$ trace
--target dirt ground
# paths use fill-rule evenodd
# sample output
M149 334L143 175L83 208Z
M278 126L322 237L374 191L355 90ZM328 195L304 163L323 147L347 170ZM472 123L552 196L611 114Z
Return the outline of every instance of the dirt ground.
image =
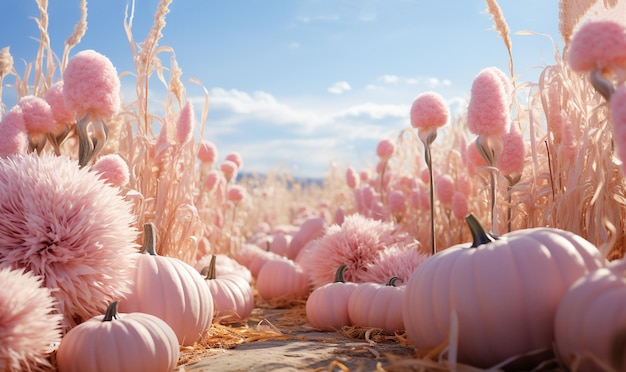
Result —
M340 332L321 332L310 327L306 321L303 305L288 309L256 309L247 324L224 326L214 325L202 342L193 347L182 349L178 372L218 371L382 371L398 360L409 360L415 357L414 349L403 335L385 334L378 330L367 330L355 328L345 328Z

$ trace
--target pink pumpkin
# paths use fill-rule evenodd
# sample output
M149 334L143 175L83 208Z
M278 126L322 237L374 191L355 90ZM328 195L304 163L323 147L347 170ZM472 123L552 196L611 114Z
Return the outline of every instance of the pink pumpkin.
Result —
M154 227L153 223L146 223L144 227L144 243L142 253L137 255L133 280L134 284L131 288L131 292L126 299L120 302L119 308L121 312L129 313L134 312L141 312L154 315L165 321L175 332L181 345L189 346L201 338L205 330L209 328L212 321L214 308L212 296L200 273L193 267L177 258L160 256L155 254Z
M557 350L561 360L569 367L576 365L578 371L626 371L626 259L610 263L606 268L602 268L592 272L575 282L562 299L557 310L555 320L555 334Z
M293 261L282 257L267 261L260 270L256 282L258 292L261 297L266 300L281 299L302 299L306 298L310 291L309 278L300 266Z
M490 367L506 359L537 350L551 350L554 339L553 328L556 309L563 295L573 282L587 273L603 266L605 262L596 247L579 236L569 232L551 228L535 228L515 231L496 238L486 233L472 215L468 215L467 220L474 239L474 244L462 244L448 248L425 260L412 274L406 286L406 293L403 305L403 317L408 337L418 349L435 347L447 340L450 332L451 317L454 312L458 320L458 361L483 368Z
M113 302L108 308L105 315L97 316L75 327L66 334L61 341L56 356L56 360L59 372L80 372L87 371L98 372L103 371L130 372L143 371L166 372L173 371L176 367L180 353L176 335L172 329L161 319L150 314L140 313L118 314L118 302Z
M287 257L294 260L302 248L309 242L323 236L325 231L325 219L320 217L314 217L308 219L301 224L299 230L295 234L289 245L288 253Z
M194 266L200 273L205 268L210 265L214 255L216 256L215 260L216 272L218 272L220 276L227 274L232 274L243 278L249 283L251 283L253 279L252 275L249 269L232 258L225 254L210 254L204 256L198 260Z
M338 268L336 273L335 282L327 284L314 290L307 299L306 306L306 314L308 322L314 327L322 330L329 331L339 330L344 326L352 324L348 312L348 304L350 297L358 285L355 283L345 282L343 274L348 265L344 264Z
M400 278L394 277L386 284L382 284L370 282L359 284L350 297L348 304L348 311L350 319L354 325L367 328L377 328L382 329L388 332L395 332L404 330L403 317L403 310L402 306L405 292L406 285L396 286L396 281Z
M214 305L214 316L213 320L223 324L238 322L248 317L251 313L254 307L254 295L250 283L242 277L232 273L218 276L217 277L216 258L214 254L208 267L201 272L205 275L205 281L211 293Z
M295 257L289 257L294 255L289 251L291 239L292 241L292 236L290 235L279 233L281 234L275 234L270 237L269 242L269 251L270 251L279 255L287 257L291 259Z

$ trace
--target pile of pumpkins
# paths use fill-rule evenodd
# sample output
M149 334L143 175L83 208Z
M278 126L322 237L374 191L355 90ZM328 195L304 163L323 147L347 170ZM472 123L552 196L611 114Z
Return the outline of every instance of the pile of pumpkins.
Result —
M298 259L324 232L324 219L311 218L296 229L255 237L239 251L236 260L224 255L211 255L208 265L201 261L195 268L177 259L154 255L153 226L145 225L144 255L138 257L137 275L131 297L110 306L106 314L80 324L65 335L57 352L57 363L60 371L115 369L119 371L142 370L165 371L174 369L179 356L179 345L194 345L213 322L232 323L245 320L254 309L253 279L260 297L266 300L282 298L306 300L306 315L309 323L320 330L333 331L348 325L382 329L391 332L404 331L417 349L432 349L448 344L446 359L482 368L509 366L512 360L523 360L522 368L539 363L555 352L561 363L569 368L582 371L607 370L626 371L626 261L607 262L593 244L570 232L549 228L538 228L519 230L497 237L484 230L471 214L467 219L474 242L447 248L424 261L404 284L394 278L388 283L349 283L343 279L344 266L337 268L335 281L312 290L305 264ZM104 339L118 339L113 343L104 343Z

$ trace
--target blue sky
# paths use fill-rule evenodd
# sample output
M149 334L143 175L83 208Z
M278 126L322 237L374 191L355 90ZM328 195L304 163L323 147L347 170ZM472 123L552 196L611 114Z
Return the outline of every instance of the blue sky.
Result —
M342 166L368 167L376 163L375 146L379 140L396 136L399 131L410 126L408 112L414 97L425 91L435 90L452 104L468 96L473 78L482 68L496 66L508 73L508 55L482 0L295 0L246 0L173 0L161 44L173 47L184 79L198 78L210 93L209 115L205 128L205 138L215 143L222 159L228 152L237 151L243 155L245 171L258 172L284 168L296 176L323 176L333 161ZM558 2L554 0L501 0L500 5L511 29L515 70L521 81L535 81L538 68L553 63L554 50L550 39L536 35L514 35L516 31L527 30L550 35L558 46L562 45L558 31ZM88 4L88 30L81 43L72 50L94 49L110 58L119 72L132 70L132 54L123 29L124 11L130 0L91 0ZM0 49L9 45L19 71L23 71L24 62L35 59L38 31L32 18L38 15L34 0L3 0L0 6ZM79 15L78 0L56 0L49 3L49 28L53 50L62 54L64 40L70 35ZM158 0L136 0L133 30L137 42L144 39L152 23ZM200 96L203 90L192 84L188 86L188 97ZM10 89L5 89L3 100L10 103ZM164 64L169 65L169 55L162 55Z

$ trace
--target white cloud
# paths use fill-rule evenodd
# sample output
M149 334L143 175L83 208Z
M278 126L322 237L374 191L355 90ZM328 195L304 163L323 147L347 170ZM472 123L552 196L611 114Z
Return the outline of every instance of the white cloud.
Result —
M405 105L379 104L373 103L365 103L349 107L338 113L335 117L368 117L372 119L378 120L386 118L400 118L408 115L408 107Z
M293 41L295 42L291 42L288 44L288 48L291 49L299 49L301 45L299 42Z
M329 14L329 15L307 16L299 16L295 19L300 23L306 24L314 22L322 22L329 23L336 22L340 20L340 16L337 14Z
M380 82L387 84L397 84L399 80L399 77L396 75L384 75L376 79Z
M337 82L327 89L329 93L334 94L341 94L352 89L348 82L344 81L340 81L338 82Z

